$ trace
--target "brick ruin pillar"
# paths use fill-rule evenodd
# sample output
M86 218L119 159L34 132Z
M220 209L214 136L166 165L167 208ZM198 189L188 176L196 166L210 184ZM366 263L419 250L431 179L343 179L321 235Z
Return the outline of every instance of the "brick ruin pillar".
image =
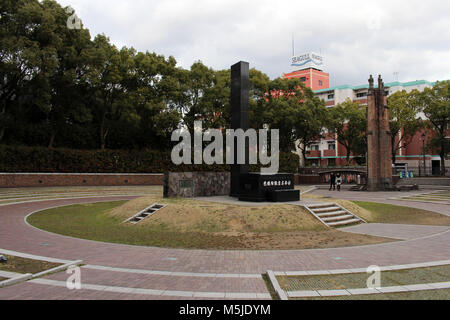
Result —
M387 98L385 91L384 84L380 75L378 79L378 87L374 88L374 80L371 74L369 81L368 103L367 112L367 133L368 151L367 158L368 166L368 178L367 191L384 191L393 190L392 168L391 133L389 123L389 110L387 106Z

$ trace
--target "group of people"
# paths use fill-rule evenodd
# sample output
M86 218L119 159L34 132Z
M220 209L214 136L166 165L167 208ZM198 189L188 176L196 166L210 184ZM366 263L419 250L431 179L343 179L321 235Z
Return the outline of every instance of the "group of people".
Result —
M339 191L340 191L342 182L342 178L340 173L334 174L336 173L331 173L330 182L330 187L329 191L333 190L333 191L337 189Z

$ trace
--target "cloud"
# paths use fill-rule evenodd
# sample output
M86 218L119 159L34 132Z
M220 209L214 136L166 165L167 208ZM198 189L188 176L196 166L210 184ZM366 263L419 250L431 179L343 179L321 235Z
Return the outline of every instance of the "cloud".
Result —
M260 0L174 0L156 1L134 0L60 0L61 5L72 5L92 35L104 33L118 46L132 46L139 50L174 56L181 67L188 68L198 59L215 69L223 69L240 60L249 61L252 66L275 78L290 70L290 58L292 54L292 34L295 38L296 52L321 51L326 57L326 72L331 73L332 85L365 83L369 75L381 73L386 81L393 81L393 73L398 72L400 81L423 79L432 81L450 79L450 2L434 0L424 1L413 0L395 1L380 0L369 3L358 1L294 1L280 0L276 1Z

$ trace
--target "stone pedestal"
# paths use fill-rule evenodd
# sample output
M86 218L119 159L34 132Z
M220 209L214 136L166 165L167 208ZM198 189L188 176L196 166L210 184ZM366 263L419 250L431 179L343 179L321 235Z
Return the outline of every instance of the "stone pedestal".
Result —
M268 201L277 202L300 201L300 194L299 190L294 190L295 182L295 178L293 174L287 174L281 173L272 175L268 175L257 173L248 173L240 176L239 200L243 201L258 202L263 202Z

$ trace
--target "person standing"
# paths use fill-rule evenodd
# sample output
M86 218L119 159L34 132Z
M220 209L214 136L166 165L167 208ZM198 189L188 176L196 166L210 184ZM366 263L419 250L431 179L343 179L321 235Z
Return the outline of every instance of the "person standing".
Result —
M329 191L331 191L333 188L333 192L336 188L336 175L333 173L331 173L330 178L330 187Z
M337 190L340 191L342 182L342 178L340 173L338 173L336 177L336 180Z

